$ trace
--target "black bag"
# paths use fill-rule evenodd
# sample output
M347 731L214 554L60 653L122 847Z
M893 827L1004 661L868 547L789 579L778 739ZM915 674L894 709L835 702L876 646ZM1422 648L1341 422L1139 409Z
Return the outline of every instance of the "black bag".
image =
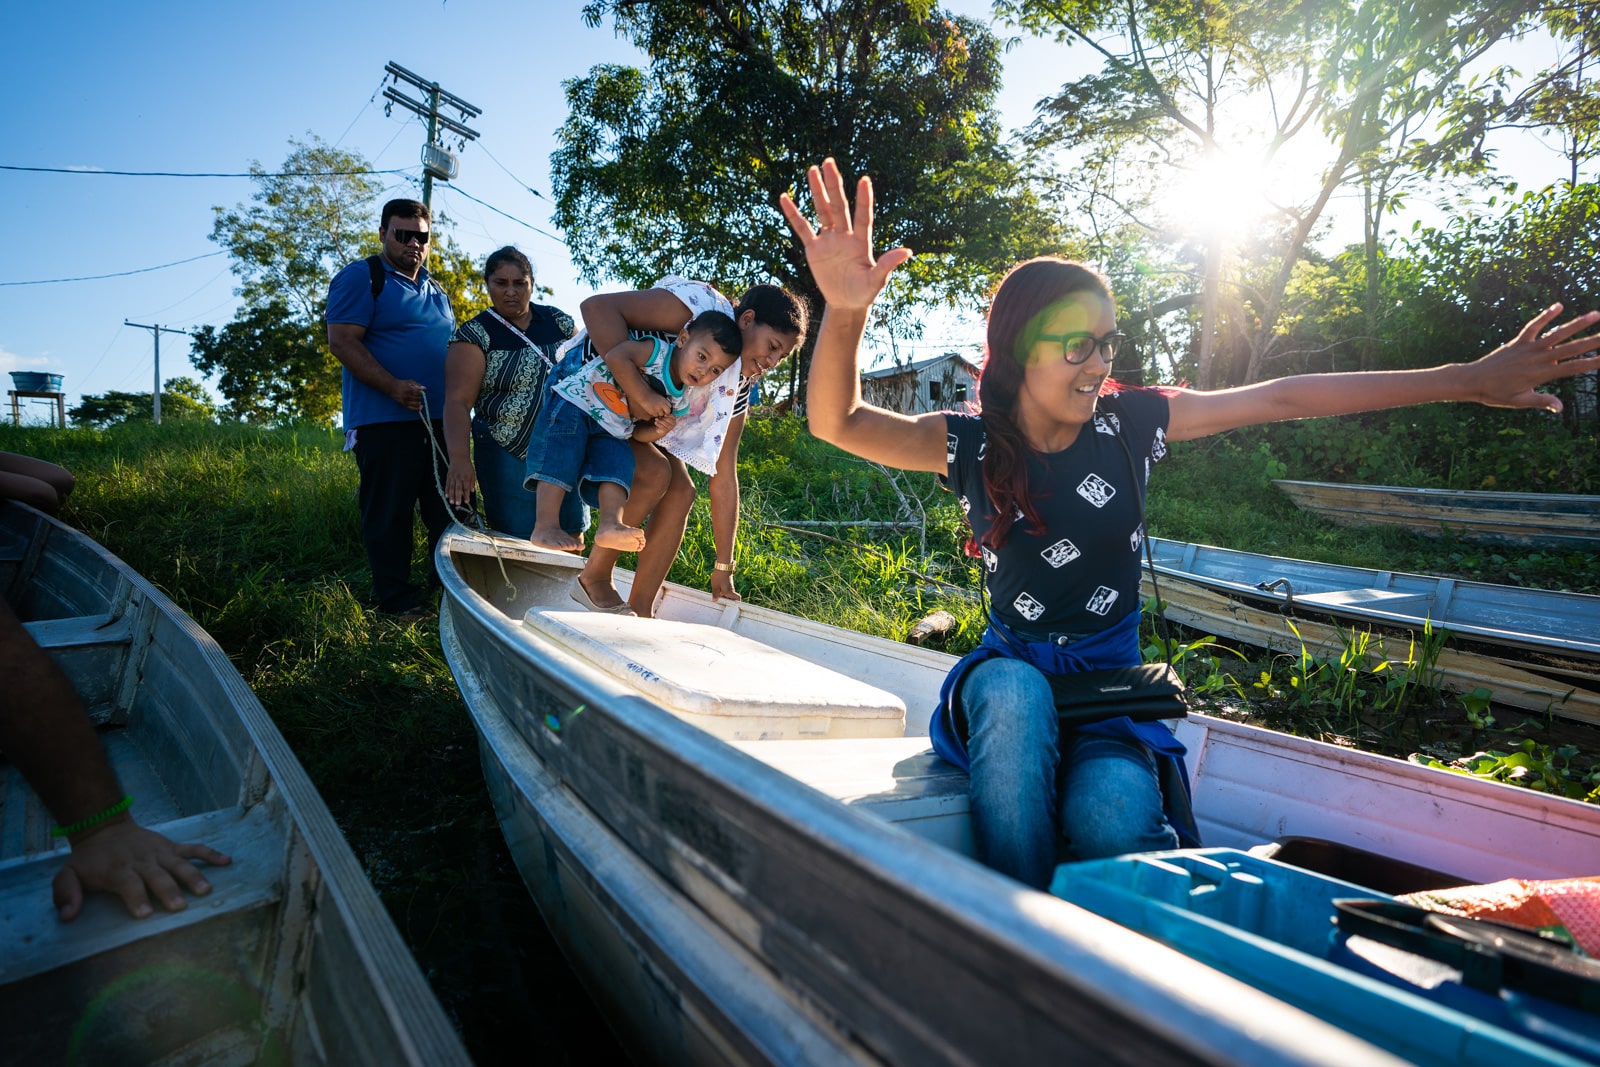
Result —
M1093 723L1125 716L1136 722L1143 722L1186 717L1188 711L1183 681L1169 663L1155 663L1134 666L1094 670L1047 676L1055 701L1061 732Z

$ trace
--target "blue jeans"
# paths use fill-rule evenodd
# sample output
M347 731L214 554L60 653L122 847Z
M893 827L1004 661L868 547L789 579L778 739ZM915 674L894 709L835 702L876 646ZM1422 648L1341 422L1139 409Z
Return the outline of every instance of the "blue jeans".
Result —
M535 525L536 494L524 486L526 463L503 448L475 426L473 430L474 465L488 523L492 529L519 538L527 538ZM587 509L578 495L569 493L563 501L560 518L562 529L576 536L582 534L590 524Z
M591 506L597 506L596 485L601 482L613 482L630 492L635 463L630 442L612 436L579 408L551 392L547 392L531 433L526 460L524 485L532 492L536 481L549 482L567 491L569 497L580 495Z
M1058 857L1058 838L1065 837L1070 860L1080 861L1137 852L1178 848L1178 835L1165 817L1156 758L1144 745L1132 739L1077 732L1060 739L1053 696L1043 673L1019 659L996 658L974 665L962 681L960 696L969 731L971 809L980 860L1036 889L1048 888Z

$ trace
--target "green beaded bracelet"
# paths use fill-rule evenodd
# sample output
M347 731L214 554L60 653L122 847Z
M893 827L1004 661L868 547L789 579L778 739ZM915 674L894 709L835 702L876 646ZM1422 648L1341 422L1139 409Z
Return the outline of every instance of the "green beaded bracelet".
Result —
M134 799L130 796L124 796L121 800L101 812L66 826L57 826L52 828L51 837L66 837L79 833L127 811L131 808Z

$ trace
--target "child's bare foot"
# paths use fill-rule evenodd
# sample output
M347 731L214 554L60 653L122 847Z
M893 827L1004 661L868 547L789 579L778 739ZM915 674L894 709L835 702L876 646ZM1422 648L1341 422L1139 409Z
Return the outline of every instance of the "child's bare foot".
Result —
M646 543L644 531L639 528L617 523L597 525L595 536L595 546L626 552L640 551Z
M529 537L530 543L536 547L565 552L581 552L584 546L582 540L557 527L553 529L546 529L536 525Z

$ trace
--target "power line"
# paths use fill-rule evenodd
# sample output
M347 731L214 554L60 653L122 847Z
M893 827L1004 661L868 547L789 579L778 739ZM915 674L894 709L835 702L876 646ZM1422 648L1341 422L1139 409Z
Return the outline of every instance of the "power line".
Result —
M99 357L87 373L83 376L86 381L95 373L119 337L124 327L119 325L119 326L113 337Z
M162 314L188 301L209 287L231 269L226 265L200 286L184 297L154 312L150 312L146 317L151 317Z
M505 217L510 220L556 241L566 247L566 243L564 239L508 213L466 192L459 185L451 183L448 189Z
M477 142L477 146L510 177L531 194L538 198L549 202L549 198L523 181L500 161L481 142Z
M218 250L210 253L155 266L102 275L37 280L0 282L0 287L64 283L115 278L164 269L226 254L226 250Z
M326 177L364 175L394 174L403 173L404 169L378 170L370 169L327 171L239 172L160 172L113 170L94 168L58 168L0 164L0 170L24 172L84 175L193 178L265 178L288 177Z
M333 147L337 148L343 141L350 131L376 100L383 87L383 83L381 80L368 100L346 128L341 135L334 143Z

